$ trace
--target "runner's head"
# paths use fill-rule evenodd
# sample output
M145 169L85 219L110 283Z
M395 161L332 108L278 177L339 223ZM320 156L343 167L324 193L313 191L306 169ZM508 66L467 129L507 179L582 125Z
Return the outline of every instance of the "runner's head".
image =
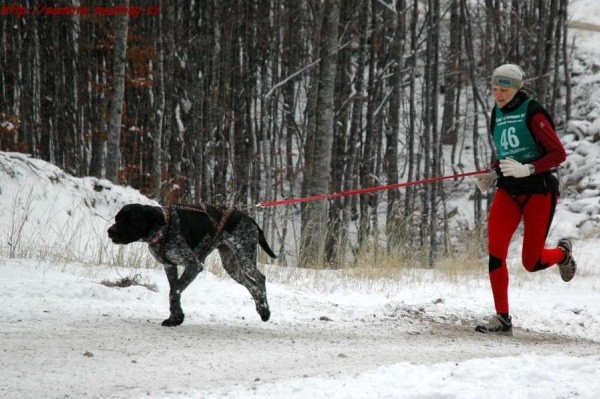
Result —
M512 64L504 64L495 69L492 76L492 95L498 107L502 108L512 100L516 94L522 87L524 74L522 69L518 65Z

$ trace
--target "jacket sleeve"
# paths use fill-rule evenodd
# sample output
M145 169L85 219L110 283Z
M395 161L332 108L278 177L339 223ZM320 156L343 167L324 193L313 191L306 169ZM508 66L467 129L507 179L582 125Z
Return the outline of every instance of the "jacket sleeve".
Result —
M543 152L542 157L531 163L534 165L536 173L541 173L556 167L566 160L566 153L563 145L558 137L553 125L546 115L542 112L536 112L531 116L529 128L531 132L542 148Z

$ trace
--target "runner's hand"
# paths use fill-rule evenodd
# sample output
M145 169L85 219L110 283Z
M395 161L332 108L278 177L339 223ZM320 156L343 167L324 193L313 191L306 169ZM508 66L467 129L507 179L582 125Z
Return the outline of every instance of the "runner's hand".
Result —
M500 167L501 171L504 176L511 176L517 178L522 178L531 175L530 164L522 164L514 159L508 158L500 160Z

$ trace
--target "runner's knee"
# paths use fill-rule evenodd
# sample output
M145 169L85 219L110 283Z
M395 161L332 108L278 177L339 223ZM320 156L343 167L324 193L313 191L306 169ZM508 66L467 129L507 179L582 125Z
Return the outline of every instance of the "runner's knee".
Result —
M499 258L492 255L490 255L489 258L489 271L490 273L499 268L502 266L502 260Z

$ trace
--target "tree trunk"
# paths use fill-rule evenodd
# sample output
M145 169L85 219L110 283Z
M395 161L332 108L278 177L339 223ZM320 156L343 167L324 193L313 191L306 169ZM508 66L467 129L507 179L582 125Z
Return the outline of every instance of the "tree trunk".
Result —
M339 0L325 0L323 25L321 37L321 65L318 86L318 98L313 176L309 193L313 195L328 193L330 185L331 154L333 139L334 105L334 94L337 63L339 9ZM302 225L302 242L304 246L301 252L300 264L319 263L324 259L324 244L326 239L327 217L327 201L316 201L309 209L309 217L306 223Z
M402 83L404 65L403 60L404 48L406 32L406 26L404 10L406 6L406 0L396 0L396 18L394 24L394 41L391 47L392 57L396 60L394 65L392 85L392 93L390 101L390 118L389 127L386 132L385 168L387 180L387 184L396 184L399 180L399 172L398 168L399 160L398 154L401 123L400 103L404 95ZM391 190L387 192L388 203L387 204L386 233L388 238L388 251L394 250L400 243L400 231L401 227L400 206L400 190Z
M375 145L376 135L375 109L379 96L378 86L376 82L376 66L377 60L375 51L376 47L375 39L377 41L376 18L372 5L373 1L370 1L371 7L368 8L362 17L370 20L368 39L368 45L369 53L367 95L366 123L364 136L365 136L362 155L360 165L360 182L363 187L369 187L374 186L376 149ZM360 208L358 237L359 241L359 248L363 248L369 237L371 230L371 207L376 201L376 194L370 193L360 195Z
M409 126L406 139L407 145L406 153L407 165L406 177L407 181L413 181L416 175L416 156L415 139L418 135L416 128L416 84L417 64L418 38L417 33L419 0L414 0L412 6L412 12L410 28L411 34L410 84L409 87ZM416 204L416 190L413 185L406 188L405 204L404 209L405 231L402 235L410 239L409 248L414 242L414 232L412 228L414 222L413 218L415 214Z
M165 43L163 37L164 20L162 13L158 16L157 60L156 70L152 72L154 76L154 87L149 90L155 90L155 97L156 109L153 116L155 121L152 124L154 131L152 135L152 161L151 170L153 185L153 198L159 198L161 192L162 182L163 158L163 151L162 147L165 112L165 70L164 66L165 48Z
M128 15L115 17L116 26L115 31L114 59L113 64L113 92L110 104L109 115L106 168L106 178L114 183L118 183L118 174L120 166L120 142L125 84L126 78L126 59L128 28ZM125 5L129 6L129 1L126 0Z
M442 156L441 147L441 142L438 130L438 102L439 72L439 33L440 11L439 0L429 0L429 14L431 18L427 48L430 54L429 71L430 89L428 96L430 99L429 116L431 123L430 127L432 156L431 161L431 177L441 176L441 160ZM430 216L429 223L429 266L433 267L438 249L438 219L439 193L441 190L441 182L437 182L430 185L431 191L429 201Z
M568 37L568 19L567 21L568 0L560 0L561 13L563 14L563 26L560 28L563 30L562 51L562 61L564 73L565 87L566 94L565 99L565 120L568 121L571 119L571 112L572 96L571 91L570 68Z
M447 56L444 86L444 102L441 133L443 144L457 145L457 121L455 118L455 112L460 72L459 66L461 51L461 27L459 21L458 4L458 0L452 0L450 6L450 41Z

